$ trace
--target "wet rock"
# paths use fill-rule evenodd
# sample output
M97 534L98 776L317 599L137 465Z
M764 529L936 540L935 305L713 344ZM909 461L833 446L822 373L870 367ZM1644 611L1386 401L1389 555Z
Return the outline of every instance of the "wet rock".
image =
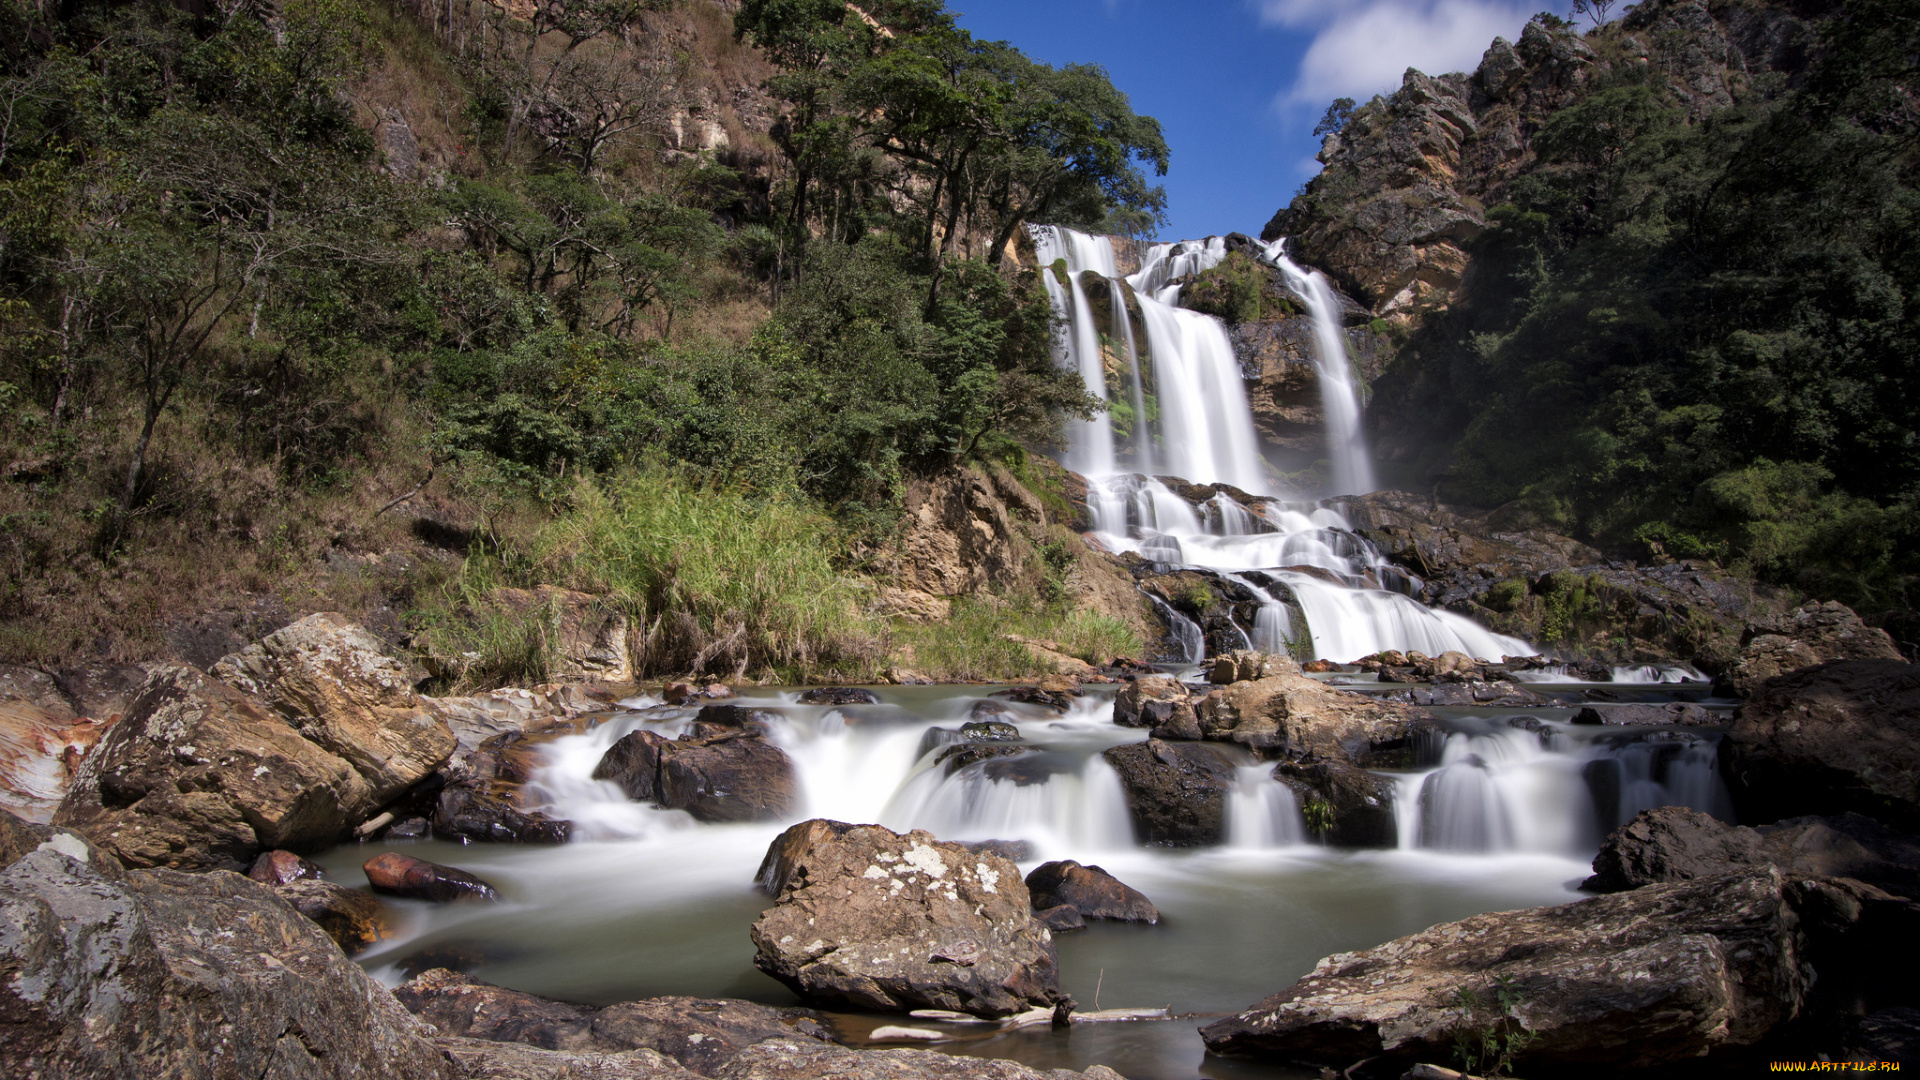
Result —
M1120 726L1148 728L1178 726L1180 718L1191 718L1193 713L1186 687L1176 679L1161 675L1139 677L1122 685L1115 698L1114 722Z
M632 732L615 743L596 767L593 778L615 781L636 801L649 801L665 809L684 809L703 822L776 820L790 813L797 797L797 783L792 763L785 753L744 726L703 738L687 737L674 741L645 730Z
M473 842L554 845L566 843L571 838L572 823L522 806L523 789L520 785L497 780L475 780L445 787L439 795L431 822L432 833L442 838ZM386 835L389 840L408 838L397 826Z
M1235 768L1219 750L1203 744L1177 743L1151 738L1144 742L1110 748L1102 755L1120 775L1137 840L1150 845L1185 847L1219 844L1225 838L1225 806L1235 780Z
M1593 892L1618 892L1657 883L1690 880L1771 864L1792 875L1854 878L1898 896L1920 899L1920 839L1891 829L1859 814L1799 818L1757 828L1728 824L1699 811L1682 807L1665 807L1644 811L1609 835L1593 862L1594 874L1581 887Z
M1058 962L1047 931L1032 918L1028 893L1013 862L937 841L924 831L901 835L877 826L855 826L818 819L791 827L771 845L759 881L775 888L775 904L752 926L756 966L806 998L880 1011L938 1008L996 1018L1054 1003Z
M1012 742L1021 740L1023 736L1015 724L995 720L981 721L976 720L962 725L960 734L964 740L972 742Z
M422 972L393 991L402 1005L446 1034L477 1040L516 1043L571 1053L624 1053L636 1051L659 1053L700 1075L715 1076L747 1046L773 1037L825 1042L833 1037L818 1014L805 1009L772 1007L734 1000L687 997L662 997L623 1002L600 1008L570 1004L498 987L442 968Z
M1842 1037L1839 1054L1833 1060L1855 1062L1904 1062L1920 1058L1920 1008L1897 1006L1852 1019Z
M799 703L811 705L834 705L879 704L879 698L871 691L858 688L836 687L810 689L800 694Z
M384 835L384 839L392 841L420 840L429 838L431 834L431 824L429 819L424 817L409 817L395 822Z
M1472 680L1467 682L1443 683L1412 687L1383 696L1380 700L1399 702L1423 707L1444 706L1548 707L1559 704L1554 700L1507 681Z
M373 895L316 878L303 878L273 885L274 891L294 907L298 912L318 925L348 954L358 952L392 934L393 927L385 906Z
M987 721L1006 716L1011 715L1008 709L1000 703L987 699L982 699L974 702L969 711L970 719L977 721Z
M1154 924L1160 920L1160 913L1147 897L1116 879L1099 866L1084 866L1072 860L1046 862L1028 874L1025 880L1036 913L1065 905L1074 908L1083 919L1100 919Z
M1067 932L1086 928L1086 921L1077 909L1069 904L1061 904L1049 908L1039 909L1034 912L1034 918L1053 933Z
M42 822L49 820L69 789L74 770L107 729L106 724L75 714L47 676L31 669L0 667L0 808Z
M1034 849L1032 844L1026 841L986 840L982 841L959 842L959 846L971 852L995 855L1013 862L1028 861L1034 857Z
M1726 724L1731 714L1706 709L1698 705L1684 702L1594 705L1583 706L1572 718L1571 722L1577 725L1596 726L1710 726Z
M429 1033L313 923L300 916L268 887L236 874L123 870L113 858L67 830L53 830L40 845L13 856L0 874L0 960L0 1014L8 1017L0 1047L0 1074L24 1077L232 1076L342 1080L372 1076L411 1080L455 1080L455 1074L426 1037Z
M323 878L325 874L321 867L291 852L277 850L263 853L256 858L247 872L248 878L272 886L283 885L297 880Z
M1783 616L1759 619L1748 625L1738 661L1727 675L1735 690L1749 695L1759 684L1772 677L1833 660L1905 660L1886 631L1865 625L1851 609L1835 601L1808 604Z
M127 714L86 758L52 820L84 834L128 866L243 870L262 849L314 850L336 841L375 806L365 780L349 763L300 736L279 716L270 714L246 696L192 668L174 664L154 670Z
M989 780L999 782L1011 782L1020 788L1048 783L1056 775L1073 772L1077 763L1066 755L1053 752L1036 751L1029 748L1011 755L997 755L979 766L980 775Z
M1152 738L1167 740L1199 741L1204 738L1204 732L1192 707L1183 705L1169 709L1167 719L1152 728L1149 733Z
M1905 829L1920 829L1920 669L1899 660L1836 660L1762 682L1734 716L1733 724L1720 745L1720 766L1740 818L1751 823L1852 811Z
M1022 756L1032 753L1031 748L1016 745L998 744L959 743L951 745L940 751L935 760L935 764L941 767L946 775L950 776L962 769L991 759Z
M1401 743L1411 738L1418 723L1426 719L1426 714L1403 705L1379 703L1361 695L1325 686L1296 672L1217 688L1199 703L1196 712L1205 738L1236 743L1260 753L1319 753L1324 756L1350 758L1367 753L1374 746Z
M438 903L473 902L491 902L499 900L498 892L486 881L463 871L392 852L373 857L362 866L371 889L377 893Z
M309 741L351 764L366 782L373 806L383 805L448 762L457 745L447 723L427 708L413 687L423 674L388 655L379 639L335 612L310 615L217 662L209 672L217 679L267 704Z
M995 692L995 696L1005 697L1013 701L1051 708L1064 713L1071 707L1073 699L1079 696L1079 691L1052 690L1035 686L1020 686L1001 691Z
M1798 1013L1813 980L1782 875L1770 867L1739 874L1661 885L1567 905L1488 914L1438 926L1363 952L1337 954L1322 960L1310 975L1250 1009L1201 1029L1209 1050L1339 1067L1369 1057L1395 1062L1446 1060L1457 1037L1504 1022L1489 1006L1468 1007L1459 999L1462 989L1489 1003L1494 1001L1494 979L1510 980L1518 1017L1534 1037L1513 1065L1520 1074L1565 1066L1642 1068L1692 1060L1717 1051L1752 1045Z
M1345 848L1393 848L1399 843L1394 805L1397 786L1392 779L1341 761L1311 759L1300 761L1283 761L1276 766L1272 775L1291 789L1311 830L1317 823L1327 826L1317 837L1330 846ZM1314 803L1324 804L1324 810L1312 810Z

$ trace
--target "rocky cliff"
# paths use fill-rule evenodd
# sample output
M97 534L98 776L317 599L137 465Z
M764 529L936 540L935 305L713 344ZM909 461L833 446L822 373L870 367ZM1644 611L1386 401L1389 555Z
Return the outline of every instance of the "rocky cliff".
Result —
M1323 270L1376 315L1404 325L1451 302L1470 266L1465 244L1487 227L1487 209L1504 201L1509 184L1535 164L1534 139L1547 117L1607 83L1609 76L1638 71L1667 88L1695 120L1731 105L1742 92L1768 92L1791 83L1807 67L1816 22L1832 5L1817 0L1644 0L1621 19L1587 33L1545 14L1528 24L1516 44L1496 37L1475 72L1430 76L1409 68L1398 91L1362 104L1339 131L1328 136L1317 156L1326 169L1266 225L1262 238L1289 237L1292 257Z

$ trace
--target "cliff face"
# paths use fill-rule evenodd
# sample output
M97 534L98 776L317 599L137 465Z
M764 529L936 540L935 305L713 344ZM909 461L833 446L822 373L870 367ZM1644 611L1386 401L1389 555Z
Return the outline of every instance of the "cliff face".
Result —
M1732 104L1740 92L1790 84L1805 69L1814 40L1812 24L1832 7L1825 2L1774 3L1763 0L1645 0L1622 19L1584 35L1565 22L1530 21L1516 44L1497 37L1474 72L1432 77L1409 68L1400 90L1359 107L1341 131L1327 138L1318 156L1326 169L1268 223L1262 238L1289 237L1293 257L1323 270L1376 315L1405 324L1451 302L1469 266L1464 244L1486 227L1486 209L1504 201L1508 185L1535 163L1533 139L1551 113L1579 101L1620 69L1639 69L1669 89L1694 120Z

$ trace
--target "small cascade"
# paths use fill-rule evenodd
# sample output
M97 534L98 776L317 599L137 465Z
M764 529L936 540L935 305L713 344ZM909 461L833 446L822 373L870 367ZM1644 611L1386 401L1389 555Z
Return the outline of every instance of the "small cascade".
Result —
M1256 849L1289 846L1306 843L1307 833L1294 793L1273 777L1270 763L1238 766L1234 790L1229 798L1227 809L1228 847Z
M1375 489L1372 461L1362 428L1360 403L1353 381L1338 305L1324 275L1301 268L1285 256L1285 239L1278 239L1265 248L1266 261L1282 271L1291 290L1307 304L1313 327L1315 369L1321 390L1335 491L1346 494L1364 494Z
M1146 593L1161 618L1168 625L1170 642L1174 647L1177 661L1184 664L1193 665L1201 663L1205 657L1204 635L1199 626L1158 597Z

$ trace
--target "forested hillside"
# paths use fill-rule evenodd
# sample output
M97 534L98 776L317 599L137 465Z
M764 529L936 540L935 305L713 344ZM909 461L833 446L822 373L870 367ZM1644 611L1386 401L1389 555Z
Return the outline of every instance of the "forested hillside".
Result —
M1143 647L1125 621L1068 613L1059 584L1076 557L1036 531L1031 573L989 598L1004 621L974 655L912 656L912 627L887 620L862 569L885 559L910 484L969 463L1024 475L1045 491L1049 472L1024 454L1092 401L1051 359L1049 308L1035 275L1001 258L1024 221L1123 231L1151 224L1163 200L1146 175L1168 161L1161 135L1095 67L1054 68L960 30L938 0L849 6L833 0L672 0L388 6L375 0L54 5L8 0L0 8L0 455L0 657L26 662L195 651L195 636L246 636L294 611L340 607L425 651L479 659L458 668L469 682L541 676L539 621L489 617L498 587L554 584L609 598L646 634L655 669L871 675L902 659L965 676L1032 664L1002 633L1021 629L1088 654Z
M1375 389L1369 423L1406 482L1503 513L1510 526L1545 525L1601 544L1623 559L1710 559L1817 598L1841 600L1911 633L1920 521L1920 111L1914 107L1920 20L1911 4L1864 0L1838 4L1650 1L1588 33L1542 15L1516 46L1497 41L1476 73L1431 79L1413 73L1396 95L1328 114L1327 170L1269 228L1299 236L1303 258L1324 260L1353 292L1400 325L1405 343Z

